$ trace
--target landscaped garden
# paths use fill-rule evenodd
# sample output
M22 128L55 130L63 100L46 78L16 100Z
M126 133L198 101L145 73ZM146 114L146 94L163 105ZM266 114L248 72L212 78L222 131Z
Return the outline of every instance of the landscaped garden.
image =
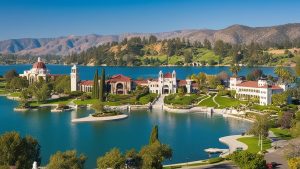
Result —
M210 94L210 95L202 99L202 100L198 105L198 106L209 107L217 107L217 105L213 100L213 96L216 94Z
M271 130L274 134L276 136L281 139L285 139L286 140L291 139L293 138L291 134L289 129L275 128L270 128L270 132Z
M203 96L204 95L190 94L171 94L167 96L165 96L164 101L165 104L174 105L188 106L193 104L196 103L199 97Z
M252 153L258 153L261 149L260 145L258 143L258 137L242 137L244 138L239 138L238 141L245 143L248 147L247 151L251 152ZM271 148L271 141L268 139L263 139L263 145L262 147L263 151L267 149Z
M226 108L233 107L237 107L243 104L247 104L247 101L241 101L237 99L229 97L230 96L222 96L218 95L215 97L215 101L221 106L218 108Z

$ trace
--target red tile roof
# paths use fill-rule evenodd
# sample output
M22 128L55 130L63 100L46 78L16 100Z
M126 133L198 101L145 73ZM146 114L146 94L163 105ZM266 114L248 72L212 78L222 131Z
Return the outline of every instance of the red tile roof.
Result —
M165 78L172 78L172 74L169 72L165 74L162 76Z
M259 86L258 87L258 82L256 81L245 81L241 83L236 85L236 86L247 87L258 88Z
M80 83L80 85L93 86L94 84L95 83L91 80L82 80L84 81L80 81L79 85Z
M135 80L134 82L138 85L147 85L148 84L148 80L147 80L141 79L143 80Z
M186 85L187 84L186 80L178 80L177 82L179 87L180 86L181 87Z
M109 81L114 83L117 82L121 81L124 82L130 82L131 80L132 79L128 77L121 74L117 74L119 75L115 75L111 77Z
M258 86L258 81L245 81L239 84L236 85L242 87L258 88L267 88L267 87L272 89L274 90L278 90L282 89L281 87L273 85L268 85L270 86L266 85L262 86Z

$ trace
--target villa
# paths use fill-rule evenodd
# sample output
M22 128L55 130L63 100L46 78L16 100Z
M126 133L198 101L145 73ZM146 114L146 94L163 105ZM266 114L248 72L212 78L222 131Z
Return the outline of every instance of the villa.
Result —
M30 70L25 70L24 73L19 75L20 77L24 77L29 81L29 85L30 84L34 82L37 81L41 78L45 80L46 80L46 79L49 74L49 73L45 64L41 61L40 57L39 57L36 63L35 62Z
M29 84L33 84L32 83L40 80L41 79L45 80L50 79L48 78L54 79L59 76L62 76L58 74L50 74L49 70L47 69L46 64L42 61L40 57L39 56L37 62L35 62L30 70L25 70L22 75L21 73L19 76L25 78L29 81Z
M151 79L133 80L132 78L125 76L121 74L115 75L111 77L107 80L105 82L108 91L113 94L128 94L132 91L136 89L137 86L145 86L149 87L149 91L152 93L163 94L171 94L176 93L179 87L183 87L187 93L191 93L197 91L197 84L190 79L182 80L177 79L175 70L174 72L164 74L160 71L157 79ZM80 80L78 69L75 64L71 69L70 78L71 76L71 91L91 92L94 84L92 80Z
M262 105L268 105L272 103L272 95L274 94L281 93L289 88L285 85L277 85L267 80L262 78L257 81L247 81L243 80L239 77L231 77L230 80L230 84L229 89L231 90L235 90L236 92L236 97L239 98L243 99L258 98L259 100L259 104Z

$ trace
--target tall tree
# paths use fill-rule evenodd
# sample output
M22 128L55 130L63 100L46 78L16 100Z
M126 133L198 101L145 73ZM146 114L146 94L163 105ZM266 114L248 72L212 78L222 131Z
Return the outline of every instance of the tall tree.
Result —
M98 158L97 161L97 168L100 169L108 169L106 168L120 169L124 168L125 163L125 159L123 155L121 153L119 149L115 148L114 148L108 152L103 156Z
M78 156L76 151L74 150L68 150L70 151L62 152L59 151L50 157L49 165L48 163L47 168L52 169L82 169L84 168L84 164L87 158L82 154L81 154Z
M241 67L237 64L232 64L230 67L230 71L232 72L233 76L237 77L238 75L239 70L240 72Z
M16 132L8 132L0 136L0 166L15 166L19 169L26 169L31 168L34 161L40 163L41 158L40 155L40 146L37 140L29 136L27 136L23 138Z
M96 69L94 77L93 85L92 96L94 99L99 99L99 84L98 80L99 82L98 73L98 69Z
M101 102L103 102L105 98L104 99L105 93L105 70L103 67L100 81L99 97L99 98Z
M212 48L211 42L207 39L204 39L203 46L205 48L211 50Z
M149 144L152 144L156 142L157 141L159 141L158 134L158 127L159 126L155 125L152 130L150 137Z

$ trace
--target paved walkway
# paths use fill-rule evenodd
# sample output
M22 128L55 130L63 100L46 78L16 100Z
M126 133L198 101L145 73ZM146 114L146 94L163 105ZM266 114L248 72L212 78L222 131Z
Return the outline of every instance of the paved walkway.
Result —
M232 163L234 162L229 161L225 161L220 163L215 164L211 164L200 166L191 167L193 166L186 167L182 167L184 168L195 169L240 169L234 164Z
M216 107L220 107L220 104L215 101L215 99L217 95L218 94L215 94L212 99L213 99L213 102L218 106Z
M153 109L163 109L164 101L164 99L165 95L160 95L160 96L155 102L152 106Z
M199 101L197 104L198 105L203 101L210 98L212 96L208 94L205 96L209 96Z
M234 152L236 149L241 147L244 150L248 149L248 146L245 144L237 140L237 139L245 137L252 137L252 135L244 135L246 136L238 135L230 135L232 136L227 136L219 138L219 141L227 145L228 145L229 149L229 152L226 153L221 156L225 156L229 154Z

